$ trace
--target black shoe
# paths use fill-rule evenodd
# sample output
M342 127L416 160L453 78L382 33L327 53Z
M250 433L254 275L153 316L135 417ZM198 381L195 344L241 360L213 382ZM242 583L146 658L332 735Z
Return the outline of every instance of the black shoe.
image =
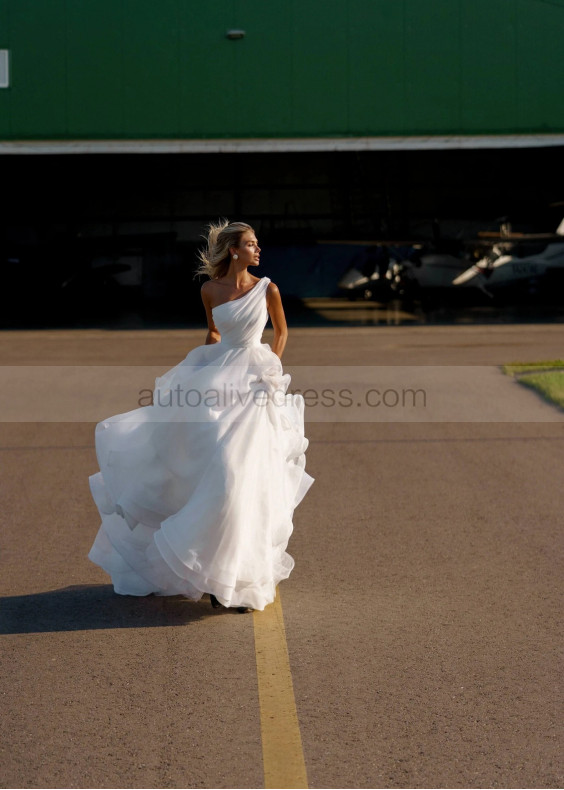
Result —
M217 609L222 607L222 605L213 594L209 594L211 605L212 607Z
M238 612L241 613L250 613L254 611L252 608L248 607L240 606L242 607L238 607Z

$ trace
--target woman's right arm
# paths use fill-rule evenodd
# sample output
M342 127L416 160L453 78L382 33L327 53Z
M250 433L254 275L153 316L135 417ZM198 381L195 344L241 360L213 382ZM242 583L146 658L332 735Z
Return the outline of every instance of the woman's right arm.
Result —
M214 322L210 300L210 282L206 280L201 287L201 297L206 313L208 327L208 331L205 342L205 345L214 344L221 341L221 336Z

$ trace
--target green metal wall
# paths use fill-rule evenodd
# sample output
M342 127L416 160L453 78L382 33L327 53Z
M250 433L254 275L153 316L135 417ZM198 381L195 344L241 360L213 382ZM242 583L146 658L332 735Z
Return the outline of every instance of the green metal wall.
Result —
M543 133L564 131L564 0L0 0L0 49L10 49L11 86L0 91L0 139L195 138ZM246 38L230 41L224 34L233 27L247 30Z

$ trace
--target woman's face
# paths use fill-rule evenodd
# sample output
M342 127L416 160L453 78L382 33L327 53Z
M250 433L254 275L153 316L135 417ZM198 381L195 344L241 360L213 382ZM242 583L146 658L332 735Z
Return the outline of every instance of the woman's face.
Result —
M260 248L256 237L254 231L245 231L242 235L238 247L234 250L238 255L241 263L251 266L258 266L260 262Z

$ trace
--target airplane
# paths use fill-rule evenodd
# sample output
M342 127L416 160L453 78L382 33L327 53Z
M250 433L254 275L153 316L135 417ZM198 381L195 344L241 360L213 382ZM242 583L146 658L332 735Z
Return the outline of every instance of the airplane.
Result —
M553 234L531 234L506 232L481 259L456 277L452 282L453 286L473 287L478 288L491 298L495 293L512 286L525 287L535 284L548 274L553 274L560 270L564 270L564 218Z

